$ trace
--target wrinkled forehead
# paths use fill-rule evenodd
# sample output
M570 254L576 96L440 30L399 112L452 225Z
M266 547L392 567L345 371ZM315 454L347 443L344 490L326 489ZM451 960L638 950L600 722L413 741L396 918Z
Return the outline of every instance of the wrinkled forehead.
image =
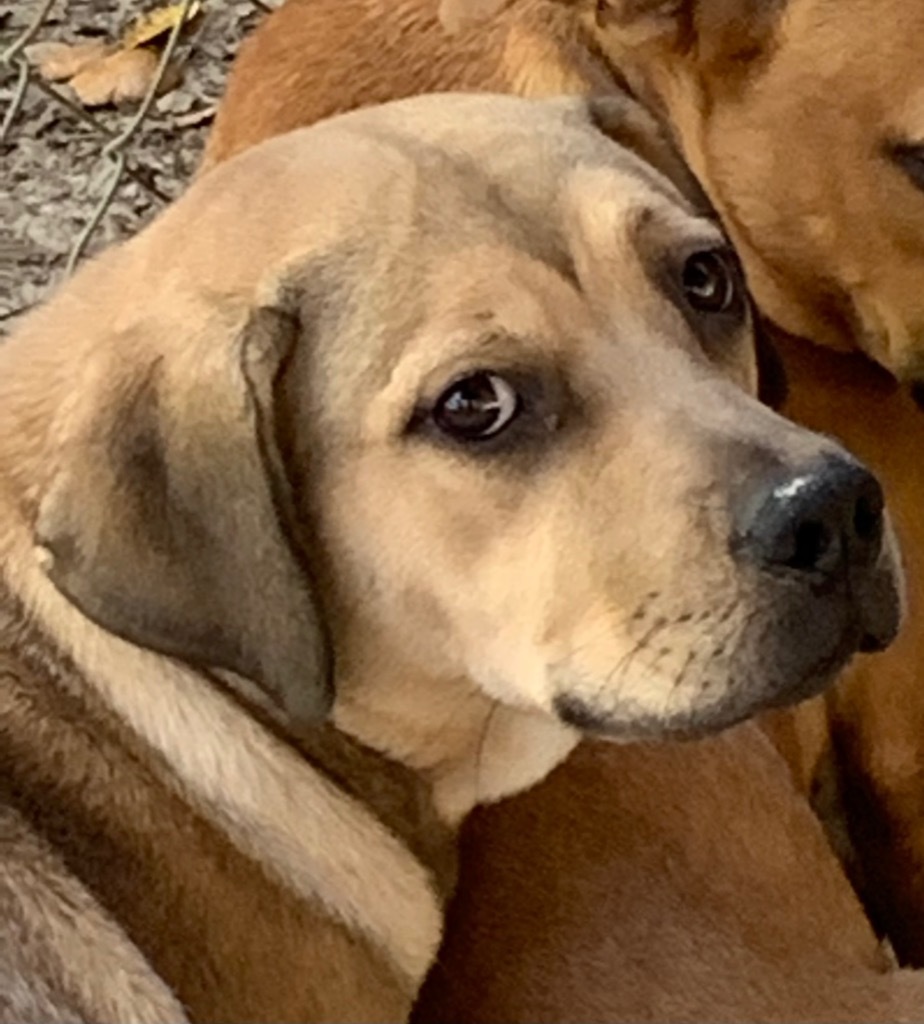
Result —
M662 179L639 175L618 161L567 167L542 201L506 188L506 179L466 174L450 186L445 176L437 189L422 181L400 231L388 210L382 211L391 228L386 235L373 237L366 261L354 264L348 288L349 298L321 358L337 367L324 377L340 381L339 395L347 405L374 394L411 392L433 372L442 377L471 368L480 360L487 365L537 364L549 358L573 366L618 322L622 331L640 340L647 337L678 339L681 316L667 298L663 276L689 253L723 244L723 237L714 222L691 213ZM344 339L362 338L361 348Z
M418 97L360 110L328 122L328 131L346 138L352 135L401 155L416 166L417 174L440 183L460 174L479 186L479 200L490 203L494 192L501 191L508 205L549 207L554 202L562 182L578 167L602 167L672 196L675 202L687 207L689 201L632 146L648 151L654 127L620 133L623 143L612 140L598 122L602 113L580 97L538 100L479 94L444 94ZM634 121L631 110L607 111L616 131Z
M600 202L598 221L623 221L622 207L649 199L653 205L683 212L690 205L666 178L631 150L612 141L590 121L584 101L536 101L474 96L425 97L350 114L265 143L209 174L195 188L193 217L200 221L214 211L214 230L196 233L221 240L222 272L229 274L239 254L243 272L255 259L270 271L295 267L307 256L351 247L380 272L404 275L419 268L418 254L425 248L431 255L479 243L486 235L499 234L549 262L569 261L576 209L582 226L594 213L581 211ZM232 231L239 236L237 243L226 237ZM404 266L392 265L399 254Z

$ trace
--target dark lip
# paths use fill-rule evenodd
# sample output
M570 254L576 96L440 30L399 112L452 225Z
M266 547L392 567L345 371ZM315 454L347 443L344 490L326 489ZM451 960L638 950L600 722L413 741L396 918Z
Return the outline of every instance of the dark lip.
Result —
M668 721L653 715L615 720L571 694L560 694L553 700L555 711L563 722L590 736L604 740L620 742L640 742L664 740L694 741L717 734L742 723L765 711L797 705L820 695L830 686L860 648L854 629L847 628L834 649L808 667L797 682L775 692L745 700L736 700L734 690L725 699L699 716L695 711Z

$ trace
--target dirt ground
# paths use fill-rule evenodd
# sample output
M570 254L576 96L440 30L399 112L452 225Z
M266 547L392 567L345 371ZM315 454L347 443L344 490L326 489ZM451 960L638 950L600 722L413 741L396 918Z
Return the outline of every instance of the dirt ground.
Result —
M70 249L96 208L104 165L98 156L105 138L98 128L36 86L31 86L6 144L0 144L0 335L8 332L17 318L62 279ZM202 24L183 48L183 81L177 89L161 97L128 148L131 166L146 174L157 191L172 199L182 191L197 163L232 58L242 38L265 16L264 6L276 6L280 0L258 5L248 0L205 0ZM36 39L73 42L102 37L114 40L140 12L164 5L164 0L56 0ZM164 205L136 181L124 178L117 195L87 248L89 254L135 231ZM0 55L36 15L40 0L0 1ZM102 127L117 131L127 124L138 105L133 103L122 108L96 108L86 112ZM15 74L0 61L0 119L4 115L14 92ZM68 86L56 84L53 88L72 99Z

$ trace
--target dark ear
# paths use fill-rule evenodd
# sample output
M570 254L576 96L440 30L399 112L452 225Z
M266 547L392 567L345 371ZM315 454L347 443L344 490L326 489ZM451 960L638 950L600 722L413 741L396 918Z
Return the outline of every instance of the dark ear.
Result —
M591 97L587 99L588 116L593 125L615 142L631 151L670 181L700 214L718 219L705 193L679 153L666 128L637 101L623 94L616 94L611 96Z
M635 46L650 44L671 50L674 55L690 58L703 67L717 70L717 65L742 68L767 48L786 0L600 0L595 4L599 29L624 37L626 43Z
M126 640L201 667L226 669L259 685L295 722L318 721L328 712L332 698L328 649L311 588L294 541L285 476L274 440L273 384L298 335L299 324L287 315L268 307L235 317L236 324L190 340L188 348L169 345L169 355L140 357L129 343L118 347L99 393L88 400L69 438L59 471L40 505L36 541L50 553L47 572L53 584L92 621Z

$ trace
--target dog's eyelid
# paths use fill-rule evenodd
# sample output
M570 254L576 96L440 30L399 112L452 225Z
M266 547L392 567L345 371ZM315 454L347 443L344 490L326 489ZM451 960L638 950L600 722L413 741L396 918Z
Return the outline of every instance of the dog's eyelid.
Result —
M730 259L737 260L737 256L730 242L720 233L712 231L694 235L684 241L679 247L681 258L684 260L698 253L705 252L717 252Z
M442 392L456 380L478 371L488 371L502 376L519 377L541 374L544 367L535 354L547 347L525 334L495 328L474 337L468 336L456 347L458 354L435 363L421 375L418 389L419 401L436 400Z
M549 376L548 369L519 361L506 361L498 359L480 361L474 357L464 365L457 366L445 376L434 378L420 393L414 409L431 410L440 397L456 384L476 374L483 373L500 378L514 389L527 395L531 394L541 387L541 383Z

